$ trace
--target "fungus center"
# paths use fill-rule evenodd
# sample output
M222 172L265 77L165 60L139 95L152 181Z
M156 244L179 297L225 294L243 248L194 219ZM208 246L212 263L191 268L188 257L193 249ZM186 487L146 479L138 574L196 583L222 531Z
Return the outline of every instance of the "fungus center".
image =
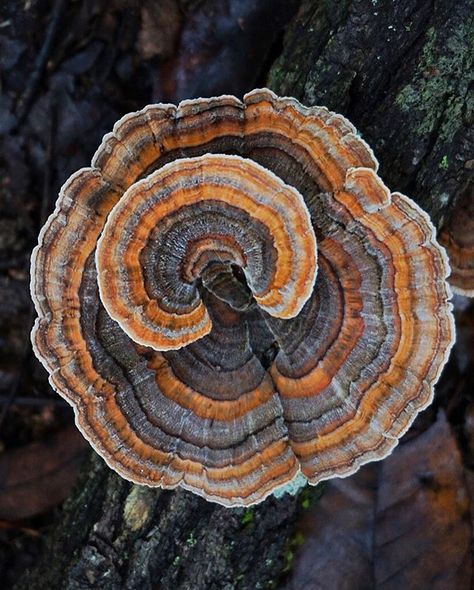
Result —
M270 315L282 319L296 317L310 296L316 279L317 261L316 240L307 208L299 192L253 161L235 156L205 154L200 157L177 160L154 172L128 189L110 214L97 247L96 259L100 296L108 313L135 342L160 350L178 349L208 334L213 325L200 290L205 289L237 311L247 310L253 300Z
M253 299L251 291L247 284L244 272L238 265L226 263L214 262L207 265L200 277L202 286L212 293L219 299L230 305L234 309L238 311L243 311L247 310Z

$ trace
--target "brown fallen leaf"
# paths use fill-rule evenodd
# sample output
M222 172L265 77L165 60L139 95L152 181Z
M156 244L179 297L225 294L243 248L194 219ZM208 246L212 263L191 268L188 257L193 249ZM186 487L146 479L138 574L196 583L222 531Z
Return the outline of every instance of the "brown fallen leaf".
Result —
M474 470L466 468L465 471L465 475L467 486L468 491L470 499L471 511L471 528L474 533L474 509L471 507L474 507ZM471 563L474 564L474 541L471 544ZM471 589L473 585L471 579Z
M85 451L88 445L75 426L70 426L58 432L43 442L35 442L20 448L8 451L0 455L0 519L8 521L14 521L28 518L47 511L63 501L70 491L76 480L77 472Z
M380 463L364 467L352 477L330 481L322 498L305 516L302 531L305 536L305 543L296 558L291 576L284 588L288 590L366 590L370 589L397 590L467 590L472 580L470 545L471 541L470 505L460 453L444 414L440 412L437 422L421 435L395 449L393 454Z

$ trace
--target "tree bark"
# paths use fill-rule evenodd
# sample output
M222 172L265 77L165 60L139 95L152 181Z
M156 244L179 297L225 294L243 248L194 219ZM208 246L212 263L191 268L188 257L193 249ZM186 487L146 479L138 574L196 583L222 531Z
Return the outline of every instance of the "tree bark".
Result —
M473 50L474 20L471 0L343 0L339 2L306 0L288 28L280 55L269 71L268 86L278 93L294 96L307 105L319 104L346 115L364 136L381 163L380 174L390 188L410 195L431 215L438 228L472 175L473 118L474 62ZM71 499L65 504L58 524L50 536L37 566L18 581L16 589L63 588L217 590L276 588L282 571L291 565L292 531L301 507L301 495L271 498L251 509L229 510L182 491L169 492L132 485L110 471L98 457L92 455Z
M474 104L474 14L470 0L345 0L341 2L304 2L286 37L282 54L272 68L269 77L269 85L279 93L290 94L308 105L319 104L346 115L372 147L380 163L380 175L392 190L406 193L428 212L439 228L450 204L457 199L473 174L472 167L474 136L473 118Z
M72 498L65 504L61 519L48 541L46 551L40 564L19 581L17 588L48 589L156 589L218 590L240 588L250 589L276 587L276 579L285 566L290 550L286 545L297 510L298 499L288 495L279 500L272 498L262 504L246 509L226 509L185 491L164 491L131 484L112 472L98 456L92 453Z

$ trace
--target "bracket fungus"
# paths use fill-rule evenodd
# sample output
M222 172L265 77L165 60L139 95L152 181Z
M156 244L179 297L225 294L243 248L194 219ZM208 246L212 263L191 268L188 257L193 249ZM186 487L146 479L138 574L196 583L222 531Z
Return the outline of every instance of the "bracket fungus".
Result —
M259 502L301 472L310 483L353 473L361 464L387 456L419 412L431 402L435 385L454 339L446 255L436 241L430 219L411 199L390 192L377 175L377 160L348 120L321 107L306 108L293 98L279 98L266 89L249 92L242 101L232 96L184 101L178 106L158 104L124 116L104 138L89 167L79 170L62 187L55 210L42 230L32 258L31 289L38 315L32 336L35 352L49 372L52 386L73 405L78 428L113 469L132 482L166 488L181 486L227 507Z
M453 210L450 217L441 229L438 236L439 241L446 249L451 267L451 273L449 281L453 291L459 295L474 297L474 179L470 180Z

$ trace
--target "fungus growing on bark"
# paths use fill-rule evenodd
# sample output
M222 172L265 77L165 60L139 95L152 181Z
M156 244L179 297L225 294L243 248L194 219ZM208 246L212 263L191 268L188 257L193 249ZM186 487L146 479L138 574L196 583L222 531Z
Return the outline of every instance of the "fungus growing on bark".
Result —
M451 268L450 283L454 292L466 296L474 297L474 182L470 181L453 210L451 216L441 230L438 237L441 244L446 248Z
M183 487L228 507L256 503L301 471L310 483L354 472L361 464L387 456L418 413L432 401L434 385L449 354L454 332L446 278L448 265L428 217L413 201L398 193L391 194L377 175L374 155L347 120L321 107L306 108L293 98L279 98L267 90L255 90L240 100L231 96L183 101L180 105L152 105L122 118L104 138L89 168L80 169L63 185L55 210L43 228L32 261L32 292L38 314L33 334L34 349L49 372L52 386L73 405L78 427L113 469L134 482L167 488Z

